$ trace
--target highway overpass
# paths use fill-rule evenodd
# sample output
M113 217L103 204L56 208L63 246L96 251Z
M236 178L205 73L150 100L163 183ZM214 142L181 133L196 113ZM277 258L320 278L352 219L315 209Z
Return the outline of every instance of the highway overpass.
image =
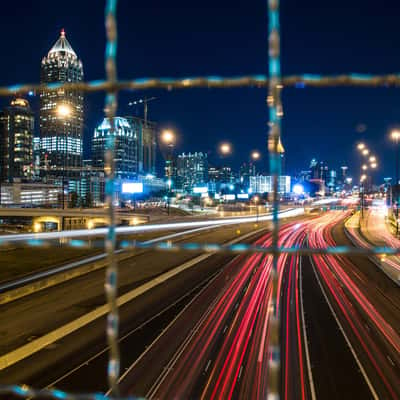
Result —
M15 218L22 217L31 218L32 222L32 229L36 232L46 230L46 226L52 226L59 231L64 230L87 228L91 229L97 227L107 225L107 210L96 208L87 208L83 209L75 208L60 209L54 208L0 208L0 219L5 218ZM116 210L116 221L117 225L127 225L131 226L150 221L150 216L133 212L129 210Z

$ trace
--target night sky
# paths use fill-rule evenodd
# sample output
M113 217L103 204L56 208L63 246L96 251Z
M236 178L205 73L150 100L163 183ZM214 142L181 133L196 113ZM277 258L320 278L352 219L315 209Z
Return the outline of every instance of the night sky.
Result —
M154 76L236 75L267 73L267 34L266 1L250 0L204 0L200 2L173 0L149 0L145 1L121 0L118 8L119 23L118 76L123 79ZM282 0L282 68L284 74L303 73L335 74L349 72L372 73L400 72L400 5L398 0L340 0L333 2L314 0ZM388 130L400 123L400 89L313 89L285 89L283 100L285 115L282 138L286 153L288 173L307 168L312 157L325 160L335 169L346 163L353 168L352 174L358 176L360 161L355 150L356 141L364 140L374 149L380 163L378 177L391 176L394 168L394 151L388 139ZM57 39L61 28L65 28L68 40L83 62L86 80L100 79L104 77L103 57L105 41L103 18L103 2L98 0L71 0L65 1L43 0L1 1L0 26L2 61L0 67L0 85L39 81L40 61ZM264 89L198 90L146 92L149 96L158 96L158 100L150 104L149 118L158 121L161 127L174 127L179 135L177 151L209 151L211 160L217 161L216 146L222 140L231 140L235 150L232 158L223 160L235 168L248 159L251 149L265 150L267 113ZM94 127L101 121L104 97L100 94L86 97L85 150L87 154ZM128 101L142 97L140 92L126 92L120 96L119 115L133 111L127 105ZM267 170L267 157L264 156L259 168ZM142 108L133 110L140 116ZM38 109L37 98L33 106Z

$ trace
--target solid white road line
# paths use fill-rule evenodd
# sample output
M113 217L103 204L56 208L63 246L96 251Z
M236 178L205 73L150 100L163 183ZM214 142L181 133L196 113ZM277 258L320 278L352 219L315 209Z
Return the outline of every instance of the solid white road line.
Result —
M51 344L59 340L98 319L108 314L109 310L109 305L105 304L90 312L30 342L10 352L0 356L0 370L5 369L34 354ZM215 252L200 255L171 270L166 272L117 298L117 306L119 307L129 302L157 286L163 283L184 271L205 260L215 254ZM264 230L265 228L254 231L236 238L228 242L228 245L233 244Z
M152 321L166 312L199 288L204 284L204 280L201 283L197 285L189 291L184 294L179 298L157 313L152 316L148 319L118 339L119 343L123 341L131 335L143 328ZM97 353L75 367L71 370L65 373L60 377L46 386L46 390L47 389L53 388L55 385L83 367L87 366L91 362L109 350L109 346L107 346ZM215 277L210 278L205 279L207 280L213 280ZM184 308L188 307L186 305Z
M299 295L300 299L300 303L302 323L303 336L305 345L305 350L307 369L310 387L311 393L311 399L316 400L316 395L315 388L312 371L311 366L309 351L307 332L305 320L305 317L303 301L303 296L302 273L302 257L300 257L299 264L299 283L300 291Z
M334 318L353 356L359 368L362 375L370 390L372 395L375 400L379 400L379 397L374 388L372 383L367 374L356 353L356 352L344 330L344 329L337 316L328 298L325 290L323 287L322 283L319 278L317 273L313 262L310 257L311 266L312 264L313 271L321 290L323 295Z

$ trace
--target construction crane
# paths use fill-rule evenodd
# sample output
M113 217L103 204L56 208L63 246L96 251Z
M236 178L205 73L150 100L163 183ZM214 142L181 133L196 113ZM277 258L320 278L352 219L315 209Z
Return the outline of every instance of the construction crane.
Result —
M132 106L140 104L143 104L144 106L144 118L145 126L147 126L148 110L148 103L150 102L159 99L156 97L149 97L151 98L144 97L144 98L132 101L128 103L128 106Z

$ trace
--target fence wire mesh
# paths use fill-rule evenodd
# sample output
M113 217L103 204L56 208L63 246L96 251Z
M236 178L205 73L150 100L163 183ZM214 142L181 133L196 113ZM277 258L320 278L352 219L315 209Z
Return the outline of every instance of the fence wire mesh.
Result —
M270 166L273 178L273 215L272 246L266 247L241 243L230 245L225 245L210 243L191 243L177 244L169 242L151 243L123 240L118 244L121 249L128 250L145 248L157 251L179 251L241 253L265 253L273 255L273 286L274 294L271 299L276 299L277 283L277 263L279 255L283 253L306 255L317 254L354 255L359 256L400 255L400 248L384 247L358 248L342 246L322 248L282 247L278 245L279 223L278 217L279 207L278 189L279 163L278 145L281 135L281 120L283 113L281 98L281 92L286 86L295 88L351 86L356 87L400 87L400 74L375 75L354 73L331 76L312 74L304 74L280 77L280 48L279 0L268 0L268 21L269 75L261 75L226 77L215 76L172 78L141 78L129 80L118 80L116 59L117 49L117 0L105 0L105 24L106 36L105 65L106 79L93 81L74 83L29 84L16 84L0 88L0 96L12 96L17 92L21 94L46 89L54 90L61 88L86 92L106 92L105 113L110 120L111 129L114 129L113 119L116 115L118 103L117 98L119 92L125 90L212 88L230 88L243 87L268 88L267 104L269 109L269 126L268 149L270 156ZM118 344L119 321L117 299L118 266L115 253L117 233L121 233L115 225L114 193L114 136L110 135L105 156L106 194L106 206L105 213L109 222L107 230L95 230L90 234L104 236L104 246L107 252L108 264L106 271L105 289L109 310L107 321L107 335L109 350L109 359L107 372L109 388L108 394L74 394L59 390L43 389L36 389L23 385L0 385L0 394L32 399L37 398L75 400L135 399L135 397L119 397L118 380L120 373L120 362ZM269 376L269 399L279 399L280 377L279 310L273 302L272 307L270 347L271 372ZM23 241L16 238L0 239L0 247L11 243L28 246L52 246L55 238L45 234L37 234ZM66 243L67 246L87 248L99 246L98 242L72 239ZM60 233L57 237L67 238L79 235ZM129 233L125 228L122 233Z

